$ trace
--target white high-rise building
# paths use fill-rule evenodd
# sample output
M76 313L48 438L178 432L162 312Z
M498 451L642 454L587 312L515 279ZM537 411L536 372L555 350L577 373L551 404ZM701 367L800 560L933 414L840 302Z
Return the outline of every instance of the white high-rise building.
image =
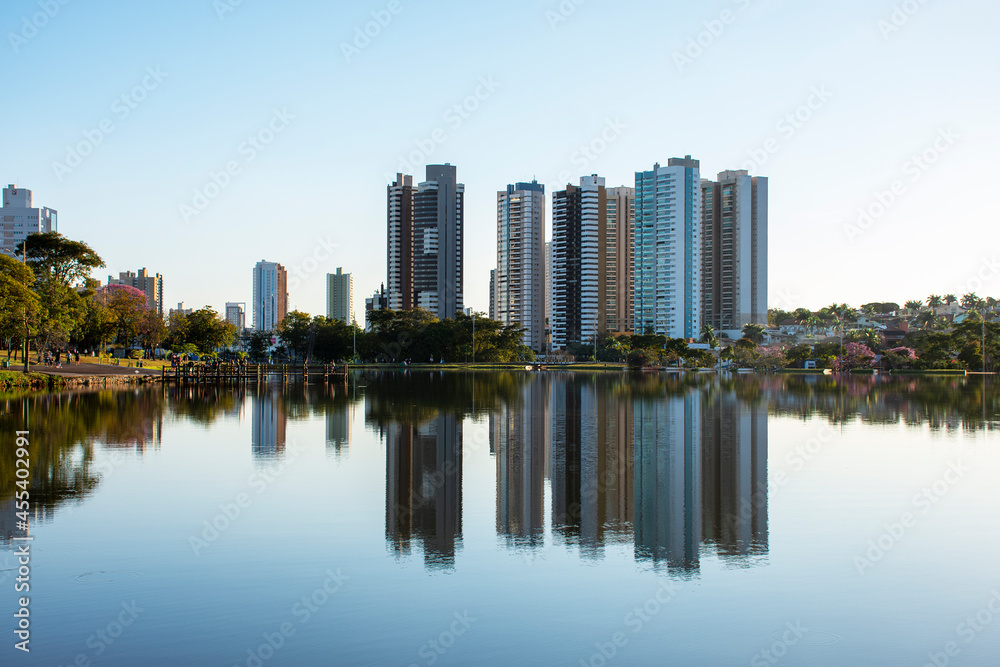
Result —
M702 208L702 323L712 325L717 331L735 339L741 336L743 327L748 323L767 324L768 266L768 178L751 177L746 170L720 172L717 181L701 180Z
M396 181L387 187L387 266L388 280L386 284L386 296L388 300L388 307L395 311L414 309L413 278L414 269L413 254L413 221L414 203L413 198L416 191L413 185L413 177L409 175L397 174Z
M236 327L238 333L242 333L246 328L246 304L241 302L226 302L225 317L226 321L232 324Z
M498 237L495 287L496 305L496 319L506 325L516 324L526 328L524 344L538 353L545 350L545 321L544 234L545 214L544 186L533 181L509 186L497 194L497 223Z
M337 267L336 274L327 274L327 318L334 320L339 320L347 324L352 324L356 321L353 303L353 273L344 274L342 268Z
M672 338L696 338L700 336L702 300L701 282L702 278L702 199L699 161L687 157L670 159L666 168L656 164L652 171L636 172L635 226L634 231L635 245L634 330L638 335L649 331Z
M256 331L267 332L274 331L288 313L287 273L282 265L261 260L256 266L253 275L253 327Z
M47 208L33 208L33 191L10 184L3 191L3 207L0 211L0 252L12 257L16 254L16 247L32 234L58 232L57 211Z

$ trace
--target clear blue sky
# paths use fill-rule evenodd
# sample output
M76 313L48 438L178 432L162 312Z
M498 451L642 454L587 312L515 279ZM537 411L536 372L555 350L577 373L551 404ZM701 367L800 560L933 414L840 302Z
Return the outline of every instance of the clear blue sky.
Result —
M536 176L550 192L584 174L599 173L612 185L633 185L634 172L688 153L701 160L703 176L756 161L752 174L770 177L771 306L785 306L923 298L933 292L964 292L981 268L985 281L970 284L982 296L1000 296L1000 272L992 263L998 224L987 176L1000 151L997 127L1000 5L984 0L903 3L913 14L893 13L895 0L806 3L787 0L720 0L704 3L566 0L483 3L419 0L345 2L237 0L177 0L166 4L100 0L7 0L0 9L5 87L0 181L34 189L37 204L59 209L61 233L90 243L109 264L98 276L145 267L164 275L166 302L222 308L226 301L250 301L252 266L260 259L316 270L293 284L291 306L316 314L325 311L325 274L341 266L354 273L356 308L385 278L385 188L390 175L421 143L434 151L414 164L418 181L427 162L455 164L466 187L466 304L486 311L489 269L495 265L496 190ZM236 172L197 215L181 213L229 162ZM895 181L894 201L864 229L857 223L859 207L877 207ZM343 51L374 16L386 23L363 49ZM612 140L587 158L578 151L604 134ZM256 147L246 141L272 125L277 131ZM919 168L909 159L926 151L935 162ZM77 164L67 149L83 142L86 155ZM471 96L468 113L448 112Z

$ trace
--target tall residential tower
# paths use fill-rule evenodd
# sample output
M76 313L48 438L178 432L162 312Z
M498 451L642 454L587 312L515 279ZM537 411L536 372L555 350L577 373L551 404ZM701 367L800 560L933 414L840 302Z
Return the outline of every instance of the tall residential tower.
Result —
M353 275L349 273L344 274L342 268L338 267L335 274L327 274L327 317L332 320L339 320L347 324L352 324L355 320L353 302Z
M603 177L592 175L582 177L579 186L568 185L565 191L553 193L553 238L551 246L551 310L550 325L553 349L564 349L573 344L593 345L595 338L611 333L631 331L632 315L634 190L624 187L607 189Z
M544 185L533 182L508 185L506 190L497 193L497 265L495 283L496 319L506 325L516 324L526 328L524 345L537 352L543 352L545 348L545 291L544 236L545 214Z
M257 331L267 332L275 330L277 326L285 317L288 311L287 273L282 265L262 260L256 265L253 275L253 328Z
M768 178L751 177L746 170L720 172L717 181L701 180L702 202L702 321L732 338L739 338L743 327L750 323L767 325L768 264Z
M413 199L414 193L413 176L397 174L396 181L388 186L387 195L388 224L387 229L387 278L386 293L390 308L396 311L413 309Z
M656 164L652 171L636 172L635 227L635 280L634 331L640 334L647 331L673 338L697 338L700 334L701 320L701 251L702 205L699 161L687 157L670 159L666 168Z
M163 277L159 274L151 275L147 268L141 268L138 273L128 272L121 272L118 279L109 276L107 285L125 285L133 287L144 293L146 297L148 307L163 317Z
M31 234L58 232L57 211L47 208L33 208L33 191L10 184L3 191L3 207L0 211L0 252L12 257L15 255L15 248Z
M414 189L411 176L398 174L396 181L388 187L388 291L390 307L395 310L407 310L417 307L428 310L440 318L450 318L463 309L464 185L457 182L457 170L453 165L446 164L426 166L426 180Z

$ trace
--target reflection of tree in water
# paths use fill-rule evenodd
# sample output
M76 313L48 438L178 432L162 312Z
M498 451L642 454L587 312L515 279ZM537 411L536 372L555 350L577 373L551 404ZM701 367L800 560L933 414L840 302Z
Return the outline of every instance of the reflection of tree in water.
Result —
M30 394L22 397L5 399L0 405L0 431L7 433L29 430L31 473L30 490L34 520L48 520L59 506L74 501L80 501L96 489L101 479L101 468L94 464L94 445L139 451L159 446L164 403L161 391L107 391L54 394ZM11 501L17 491L15 469L17 451L13 447L0 449L0 502Z
M890 424L902 423L914 426L928 425L933 429L968 429L995 428L1000 419L1000 393L995 378L984 376L817 376L770 376L750 378L742 382L754 384L761 396L766 398L771 413L804 417L820 415L835 423L859 419L867 423Z
M169 385L163 390L168 399L170 413L177 418L183 418L204 426L209 426L222 417L238 415L248 391L244 386L234 387L203 385Z
M441 411L461 417L481 418L495 412L502 403L517 400L519 388L532 377L527 373L499 372L465 373L437 372L401 372L371 373L367 377L366 423L376 427L398 420L420 421L431 418Z

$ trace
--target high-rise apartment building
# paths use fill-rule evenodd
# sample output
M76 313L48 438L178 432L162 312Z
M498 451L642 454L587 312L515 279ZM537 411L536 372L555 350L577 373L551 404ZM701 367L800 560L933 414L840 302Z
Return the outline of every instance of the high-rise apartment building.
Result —
M552 277L553 273L552 254L552 242L548 240L545 244L545 310L546 328L549 329L551 325L552 311Z
M389 300L389 294L384 284L382 284L379 290L375 291L372 297L366 298L365 307L365 330L370 332L372 329L372 313L379 311L390 309Z
M749 323L767 324L768 264L768 179L761 177L751 177L746 170L720 172L717 181L701 180L702 212L702 323L712 325L716 330L733 338L739 338L743 327Z
M634 241L635 191L633 187L607 188L605 222L603 238L604 242L600 249L603 277L599 298L603 304L601 332L627 333L632 331L634 315Z
M550 324L553 349L562 350L573 344L593 344L598 328L599 233L600 212L606 205L606 194L603 177L582 177L580 187L569 185L564 190L553 193L552 216L553 236L552 247L552 318Z
M506 186L506 190L497 193L497 222L496 319L506 325L519 325L525 328L524 345L537 352L545 350L545 322L544 236L545 214L544 185L533 182Z
M10 184L3 191L3 207L0 211L0 252L11 257L16 255L16 247L32 234L58 232L57 211L47 208L33 208L33 191Z
M121 272L118 279L109 276L107 285L124 285L134 287L145 294L148 307L163 317L163 279L160 274L152 275L143 267L138 273L128 272Z
M387 188L387 207L388 215L387 238L387 267L388 277L386 291L390 308L396 311L413 309L413 197L415 192L412 176L397 174L396 181Z
M332 320L339 320L347 324L352 324L355 320L353 301L353 275L349 273L344 274L342 268L338 267L335 274L327 274L327 317Z
M490 269L490 279L489 288L490 292L489 299L489 319L496 321L497 319L497 295L496 291L497 287L497 273L496 269Z
M648 331L674 338L697 338L700 334L702 261L701 246L702 204L699 161L687 157L670 159L666 168L656 164L651 171L636 173L634 246L635 250L634 331L640 334Z
M262 260L256 265L253 275L253 328L257 331L269 332L275 330L277 326L285 317L288 311L287 272L282 265Z
M226 302L225 317L226 321L234 325L238 334L243 332L246 328L246 304L241 302Z
M405 310L417 307L428 310L440 318L450 318L463 309L464 185L457 182L457 170L451 164L426 166L426 181L413 188L412 177L399 174L395 183L388 187L388 289L391 309Z
M426 181L420 184L414 198L414 300L416 306L428 310L441 319L452 318L464 308L463 288L464 214L464 185L457 182L457 171L454 166L448 164L426 166Z
M603 177L592 175L583 177L579 187L570 185L564 191L553 193L553 237L549 260L551 265L550 308L549 324L553 349L565 349L572 344L593 344L595 336L601 337L608 333L631 331L632 311L634 190L624 187L607 189Z
M179 302L176 308L171 308L168 313L168 316L172 318L175 315L183 317L189 315L190 315L194 312L192 308L186 308L184 302Z

